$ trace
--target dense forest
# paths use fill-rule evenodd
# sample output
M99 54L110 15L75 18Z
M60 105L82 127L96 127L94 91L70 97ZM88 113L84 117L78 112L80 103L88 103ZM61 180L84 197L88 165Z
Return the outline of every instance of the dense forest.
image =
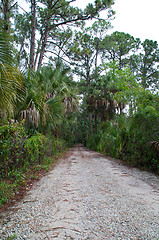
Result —
M29 0L22 6L14 0L0 0L0 134L0 204L7 202L10 195L14 193L20 185L25 185L26 178L35 177L30 174L38 169L46 169L51 161L50 157L60 151L75 144L80 143L91 149L98 151L106 155L123 160L126 164L159 173L159 72L159 50L157 41L146 39L142 42L139 38L135 38L127 33L115 31L108 36L108 31L111 27L111 21L116 14L111 8L113 0L95 0L83 9L76 7L76 0ZM101 19L99 14L104 10L106 19Z

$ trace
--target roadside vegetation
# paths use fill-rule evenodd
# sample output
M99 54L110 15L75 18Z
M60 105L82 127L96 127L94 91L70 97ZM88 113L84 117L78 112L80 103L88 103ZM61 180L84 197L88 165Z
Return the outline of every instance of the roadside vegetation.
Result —
M18 194L23 194L28 184L35 180L39 178L40 174L44 174L54 166L60 154L66 150L66 145L65 141L57 138L51 137L47 137L41 133L37 133L31 136L28 136L24 127L24 122L20 123L12 123L6 124L0 127L0 150L1 148L0 157L1 160L0 165L1 178L0 183L0 206L8 202L12 199Z
M58 155L67 148L77 143L82 143L87 147L113 157L121 159L127 164L159 174L159 50L157 42L147 39L142 42L139 38L135 38L127 33L117 32L108 35L114 13L111 8L113 1L109 0L99 0L86 6L84 10L74 7L70 1L50 1L42 0L40 6L38 1L28 1L30 8L28 12L21 8L18 1L0 1L0 19L1 23L0 30L0 205L9 201L20 189L24 187L42 171L47 171L54 162ZM102 20L99 16L101 11L106 11L107 18ZM90 19L94 19L92 26L86 27L85 22Z

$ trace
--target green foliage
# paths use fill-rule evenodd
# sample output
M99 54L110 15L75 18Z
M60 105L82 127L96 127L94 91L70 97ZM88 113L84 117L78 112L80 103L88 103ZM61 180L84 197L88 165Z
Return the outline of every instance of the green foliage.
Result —
M48 171L49 166L53 164L54 160L49 157L56 155L61 152L67 147L65 141L58 138L52 137L48 138L45 136L39 133L30 137L27 136L24 128L23 123L13 123L11 124L7 124L0 127L0 180L0 206L5 203L9 201L15 194L18 189L26 184L27 179L29 174L31 179L37 179L36 172L43 171Z
M14 235L8 237L7 240L14 240L18 238L16 234L12 234Z
M10 197L15 195L14 194L14 193L17 189L17 185L12 183L10 183L0 180L0 206L9 201Z
M68 1L64 0L60 1L51 1L41 0L40 3L36 1L35 7L35 11L31 12L25 12L22 14L15 14L14 36L16 43L18 43L20 47L20 51L18 51L18 60L23 61L19 64L25 63L28 68L29 63L29 59L33 59L33 69L35 69L38 64L38 68L40 68L45 54L47 52L51 52L55 56L63 58L63 54L67 55L68 50L67 45L67 40L70 41L70 31L69 25L80 26L84 26L84 21L90 19L99 17L99 13L100 11L109 9L114 2L111 0L102 0L94 1L94 3L89 3L84 10L77 7L73 6L72 1ZM31 45L37 46L37 51L29 51L29 41L30 39ZM108 17L110 17L115 13L112 11L108 11ZM34 2L30 1L30 8L31 10ZM36 16L36 21L33 17L33 12L34 12ZM31 24L35 21L34 27L33 24ZM36 60L39 59L39 62ZM64 26L63 28L60 26ZM65 32L65 34L62 33Z
M8 172L19 167L19 166L23 166L24 162L25 154L24 146L24 142L26 138L27 137L24 129L22 123L21 124L15 123L17 124L11 124L5 125L0 127L0 171L2 175L2 176L6 176Z
M154 171L159 172L159 153L158 149L153 148L153 146L152 142L159 142L159 115L157 110L152 106L148 106L144 108L141 108L137 111L132 119L132 130L131 137L128 141L127 144L127 148L123 149L123 154L127 154L131 156L134 165L149 169ZM135 150L134 152L133 146L135 146ZM137 159L134 158L137 156Z
M26 140L24 144L24 148L26 152L26 156L25 160L27 160L31 163L30 164L40 163L42 159L43 159L45 155L46 149L47 138L43 135L39 133L36 135L32 136Z
M86 137L86 147L94 150L97 150L97 145L100 139L99 135L95 134L89 135L89 133Z
M65 140L58 138L60 137L49 136L47 140L46 149L45 155L49 157L54 155L58 153L64 151L62 150L66 149L67 145L65 141Z
M113 157L122 159L130 164L130 165L154 171L159 174L159 153L158 148L154 148L154 143L158 144L159 140L159 115L155 108L151 106L147 106L147 107L143 109L139 109L132 117L124 116L119 116L115 121L107 122L102 128L99 132L100 140L97 146L97 150L105 153Z
M131 68L135 74L136 78L141 84L145 89L147 89L151 87L154 91L158 90L159 86L158 83L159 75L158 66L159 68L158 62L159 64L159 51L157 41L154 41L146 39L141 45L142 51L138 54L133 54L130 58L130 64Z
M140 40L141 39L136 39L132 36L123 32L117 32L117 31L108 36L106 36L103 40L101 44L101 48L103 53L103 59L107 59L115 61L116 60L120 61L119 62L119 69L121 69L129 62L128 55L132 51L134 51L139 48Z
M58 152L63 151L61 150L66 148L66 142L64 140L57 138L53 138L52 141L52 154L56 154Z
M116 158L119 158L121 154L122 150L125 145L129 135L129 131L130 127L129 119L124 116L120 115L122 116L118 117L115 121L107 121L102 127L102 128L99 133L100 137L100 140L97 147L98 150L104 152L109 155Z
M25 132L25 130L22 123L15 123L17 124L13 124L5 125L0 127L0 166L1 177L8 177L13 176L11 177L17 176L16 177L19 182L23 181L22 176L17 174L16 170L29 165L33 165L37 163L39 163L44 160L46 151L47 151L47 148L46 148L48 140L44 135L40 134L35 135L28 138Z
M25 119L25 125L27 129L29 134L35 134L36 131L39 131L46 134L46 133L54 130L59 127L62 121L63 116L77 108L78 104L78 98L76 92L76 86L72 79L70 68L58 62L55 68L51 65L46 66L35 72L36 71L28 70L24 76L24 84L26 89L26 93L24 98L22 102L16 105L16 119Z
M13 116L13 112L15 104L17 101L21 100L24 93L24 89L23 88L21 75L19 71L15 66L13 58L13 47L10 41L10 36L6 33L0 30L0 100L1 98L0 105L0 120L3 120L5 115L8 116Z

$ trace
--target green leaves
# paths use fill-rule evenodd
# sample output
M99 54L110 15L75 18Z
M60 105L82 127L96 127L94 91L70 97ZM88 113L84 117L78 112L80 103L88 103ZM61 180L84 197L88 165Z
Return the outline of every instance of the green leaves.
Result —
M140 54L133 54L130 58L130 66L135 75L138 82L146 89L150 89L155 92L159 89L158 83L159 75L159 69L158 71L159 63L159 51L157 42L155 41L150 40L146 39L141 45L141 52L138 53Z
M103 40L101 44L101 48L103 51L103 60L107 58L107 59L112 60L118 60L119 62L119 69L120 69L129 63L129 58L128 54L130 54L130 52L135 51L139 48L140 41L137 37L136 39L132 36L123 32L117 32L117 31L108 36L106 36Z
M16 117L19 119L25 119L26 128L30 131L36 131L40 129L46 131L46 130L50 131L58 127L62 120L63 116L77 108L78 104L78 98L75 89L75 83L73 83L72 78L70 71L70 68L67 67L58 62L55 68L51 65L46 66L41 68L39 71L35 72L31 70L27 71L24 78L24 83L26 90L26 94L24 99L22 103L16 106Z
M13 55L12 46L10 42L9 43L9 38L7 34L4 32L0 32L0 100L1 98L0 105L0 109L1 109L3 113L7 112L9 116L13 116L13 112L14 106L16 101L20 101L22 98L24 91L22 83L22 78L20 73L18 69L14 66Z

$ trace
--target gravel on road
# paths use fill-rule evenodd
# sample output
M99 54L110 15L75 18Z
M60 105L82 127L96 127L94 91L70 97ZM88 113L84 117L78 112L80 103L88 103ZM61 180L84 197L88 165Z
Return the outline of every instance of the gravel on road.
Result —
M0 239L22 239L31 240L54 239L61 240L65 239L84 240L116 240L159 239L159 178L153 174L141 171L137 169L124 166L117 160L107 158L100 154L89 150L83 147L74 147L68 152L67 157L61 159L55 168L35 184L33 187L22 200L1 214L0 233Z

